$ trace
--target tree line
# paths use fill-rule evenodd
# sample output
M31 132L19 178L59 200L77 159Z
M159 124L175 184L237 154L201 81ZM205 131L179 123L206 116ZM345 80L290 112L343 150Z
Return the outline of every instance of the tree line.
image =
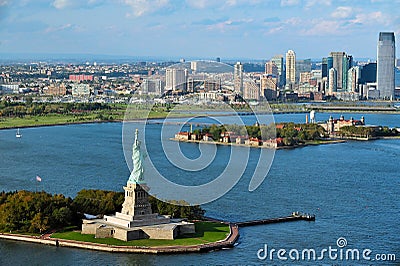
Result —
M225 125L218 125L214 124L208 127L199 128L194 130L193 129L193 133L199 135L210 134L215 141L219 141L222 133L229 132L237 136L247 136L251 138L256 138L264 140L267 140L271 138L275 138L276 134L275 133L275 124L265 125L239 125L235 124Z
M124 198L124 193L111 191L97 190L81 190L74 199L65 196L61 194L51 194L44 192L32 192L24 191L0 192L0 232L19 232L42 233L50 229L55 229L73 225L80 226L85 214L89 214L101 216L107 214L113 214L118 211L121 211ZM152 206L153 212L169 215L175 218L201 219L205 212L200 206L191 206L183 201L174 201L164 202L150 196L149 200Z
M112 108L109 104L95 103L38 103L32 102L32 98L28 98L25 103L2 101L0 103L0 117L19 117L39 115L58 114L67 114L83 112L87 112L105 110L111 110Z
M400 133L394 128L390 128L386 126L382 127L375 128L360 126L345 126L340 129L340 130L339 134L344 137L356 137L367 138L371 137L392 136L396 136L400 135Z
M308 141L320 139L326 137L326 132L324 128L317 124L298 124L290 122L291 123L282 123L280 127L274 124L264 125L239 125L235 124L229 125L213 125L206 127L195 129L192 133L199 135L210 134L215 141L219 141L221 138L221 134L225 132L230 132L237 136L247 136L250 138L257 138L261 140L267 140L275 138L282 138L286 146L290 146Z

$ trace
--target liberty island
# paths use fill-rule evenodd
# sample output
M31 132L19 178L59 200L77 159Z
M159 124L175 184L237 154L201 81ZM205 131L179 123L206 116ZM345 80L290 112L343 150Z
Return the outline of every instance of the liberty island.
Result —
M136 129L135 138L132 157L134 168L124 188L125 192L125 199L121 212L117 212L114 216L106 216L102 219L88 220L84 218L82 226L82 234L94 234L96 238L114 238L126 241L149 238L152 239L174 239L178 236L184 234L191 234L195 233L195 227L194 223L187 222L180 219L172 219L167 215L160 215L157 213L152 213L151 205L149 202L147 188L144 178L144 170L143 163L144 157L140 149L140 142L138 139L138 129Z

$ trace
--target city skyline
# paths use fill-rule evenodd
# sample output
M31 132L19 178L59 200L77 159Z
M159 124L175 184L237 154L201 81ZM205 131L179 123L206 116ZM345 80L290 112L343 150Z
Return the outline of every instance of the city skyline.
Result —
M188 0L179 2L168 0L120 0L116 1L94 0L81 1L71 0L26 0L12 1L0 0L0 33L2 37L0 43L1 53L86 54L96 54L124 56L183 57L216 58L214 57L268 59L277 54L283 54L288 50L294 50L298 58L323 58L332 51L343 51L357 58L367 58L376 59L376 40L379 32L386 31L400 33L400 16L396 12L396 6L400 7L400 1L371 0L365 1L331 1L299 0L266 1L254 0L228 0L224 1Z

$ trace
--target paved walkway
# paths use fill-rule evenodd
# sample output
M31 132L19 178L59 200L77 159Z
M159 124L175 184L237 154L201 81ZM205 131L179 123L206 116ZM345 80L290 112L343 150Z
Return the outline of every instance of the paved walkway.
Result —
M211 243L188 246L165 246L151 247L129 246L117 246L77 241L51 238L50 237L53 232L50 232L38 237L26 235L8 234L0 234L0 238L14 240L38 243L57 246L60 247L72 247L104 251L115 252L138 253L151 253L155 254L162 253L177 253L200 252L204 252L213 250L217 250L225 248L232 248L239 237L239 232L237 224L229 224L230 228L230 234L223 240Z

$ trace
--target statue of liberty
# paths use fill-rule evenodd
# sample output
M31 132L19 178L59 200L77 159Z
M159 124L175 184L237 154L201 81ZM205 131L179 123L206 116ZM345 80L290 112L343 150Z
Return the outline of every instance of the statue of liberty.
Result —
M129 178L128 183L135 183L137 184L144 183L144 170L143 163L144 157L140 150L140 142L138 139L138 129L136 129L135 136L135 140L133 144L133 151L132 155L133 165L133 169L131 173Z

